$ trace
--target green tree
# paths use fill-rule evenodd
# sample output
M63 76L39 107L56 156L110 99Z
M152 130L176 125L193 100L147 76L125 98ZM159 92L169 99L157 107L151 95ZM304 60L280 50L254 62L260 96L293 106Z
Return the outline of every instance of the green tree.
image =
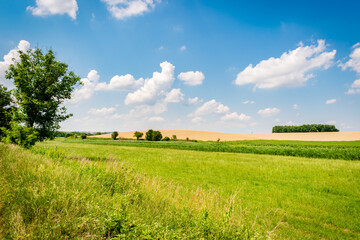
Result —
M141 132L136 131L135 133L134 131L134 137L138 138L136 139L139 140L143 135L143 133Z
M32 128L19 125L17 122L13 121L11 123L11 127L7 130L6 131L6 135L5 142L9 143L13 143L21 146L26 148L30 148L32 146L36 143L37 139L38 132Z
M82 138L80 139L86 139L87 138L87 134L85 133L81 133L80 137Z
M155 131L151 129L146 132L146 137L145 135L146 140L151 141L160 141L162 139L162 135L160 131Z
M117 136L118 138L118 133L119 132L115 131L111 134L111 138L114 140L116 140Z
M149 129L146 133L145 138L146 140L151 141L152 141L152 136L154 131L151 129Z
M5 136L6 130L10 128L11 126L12 114L15 109L11 104L12 104L11 92L6 90L8 89L0 84L0 139Z
M68 71L68 65L62 62L56 61L53 51L50 50L44 55L40 49L36 49L25 52L19 51L20 55L20 60L15 64L10 65L6 74L6 78L13 81L15 86L14 95L16 103L19 107L19 120L25 124L25 126L35 129L38 133L38 139L41 141L45 139L54 137L56 130L60 128L59 123L69 118L73 114L66 114L66 108L62 105L66 99L71 99L71 94L76 84L79 83L80 78L71 71Z

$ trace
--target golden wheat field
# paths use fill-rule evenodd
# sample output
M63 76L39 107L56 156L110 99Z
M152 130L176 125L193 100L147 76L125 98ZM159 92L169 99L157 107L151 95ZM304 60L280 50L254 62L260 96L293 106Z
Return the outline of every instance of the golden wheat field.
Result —
M360 132L332 132L290 133L229 133L215 132L205 131L183 130L158 130L162 133L163 137L167 136L171 138L173 134L176 135L178 139L187 139L185 138L207 141L215 141L219 139L222 141L251 140L261 139L264 140L290 140L313 141L351 141L360 140ZM134 138L134 131L129 132L119 132L119 138ZM95 137L106 138L110 138L112 134L104 134ZM144 133L144 136L146 131L139 131Z

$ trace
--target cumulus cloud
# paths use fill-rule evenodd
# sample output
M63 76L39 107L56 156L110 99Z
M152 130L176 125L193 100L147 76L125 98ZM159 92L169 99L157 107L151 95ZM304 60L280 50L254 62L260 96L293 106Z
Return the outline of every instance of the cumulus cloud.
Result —
M134 108L130 110L129 115L129 117L134 118L142 117L155 114L159 114L163 113L167 111L167 104L166 102L162 100L158 100L154 105L145 105L147 104L139 105L135 106Z
M247 121L251 119L251 117L246 115L242 113L240 115L236 112L231 113L227 114L222 117L221 116L221 120L227 121L228 120L234 120L243 121Z
M335 99L330 99L326 101L326 104L332 104L337 102L337 100Z
M36 0L36 7L30 6L27 7L27 10L31 12L33 15L40 16L54 15L58 14L61 15L66 14L70 16L71 18L75 20L78 9L77 1L75 0Z
M263 89L267 89L279 87L294 87L303 86L306 82L306 81L315 76L310 71L320 68L327 69L332 65L336 52L336 50L326 52L325 40L318 40L318 45L302 46L302 45L295 49L288 52L283 53L280 58L271 58L262 61L255 66L251 64L238 74L235 83L236 85L254 84L254 90L258 88Z
M347 92L347 94L360 94L360 79L358 79L354 81L351 86Z
M111 108L102 107L104 108L98 109L93 108L88 111L88 113L93 114L91 115L96 115L101 116L108 115L113 113L117 110L113 107L109 107Z
M81 88L75 90L72 95L70 102L73 103L78 103L84 100L87 100L91 98L94 93L100 77L97 71L96 70L92 70L88 73L87 78L83 78L81 79L81 83L83 84Z
M175 67L170 63L165 61L160 64L162 71L161 73L157 72L153 72L153 77L149 79L145 79L144 85L140 88L134 92L128 94L125 100L125 104L128 105L144 104L148 104L156 100L160 95L165 95L167 90L170 88L174 81L174 71Z
M96 86L96 90L101 90L110 91L114 90L125 91L132 91L138 89L144 83L144 79L142 78L141 78L137 80L130 74L119 76L118 74L111 78L110 83L108 84L104 82L100 83Z
M189 105L195 105L200 103L204 101L203 100L198 98L199 97L196 97L192 98L188 98L187 103Z
M190 116L199 116L213 114L225 114L229 112L229 107L222 104L223 103L218 102L214 99L213 99L209 101L204 103L204 104L195 110L195 112Z
M153 122L163 122L166 120L164 118L157 116L153 116L155 117L150 117L148 120L148 121Z
M172 103L176 103L180 102L184 100L184 95L181 91L181 89L173 89L168 93L166 95L165 102Z
M360 43L358 43L353 46L354 50L353 51L350 55L350 60L349 60L345 63L340 63L338 66L342 68L342 70L345 70L349 68L352 70L358 72L356 73L360 73Z
M273 107L275 108L267 108L259 110L257 113L263 117L270 117L278 114L279 112L280 114L280 109Z
M25 52L30 49L30 44L29 42L25 40L21 40L16 48L13 49L9 51L10 52L3 57L4 61L0 61L0 84L1 84L8 88L13 88L13 83L6 79L5 78L5 73L8 68L11 64L15 64L16 62L20 60L19 55L19 50L23 52Z
M142 15L145 13L150 11L156 7L154 6L162 1L160 0L102 0L102 2L106 3L108 11L117 19L121 20L135 16Z
M246 100L247 101L243 101L242 104L254 104L255 102L254 101Z
M199 71L193 72L195 71L190 71L188 72L182 72L178 75L178 79L182 81L184 81L185 84L188 85L192 86L201 85L205 77L203 73Z

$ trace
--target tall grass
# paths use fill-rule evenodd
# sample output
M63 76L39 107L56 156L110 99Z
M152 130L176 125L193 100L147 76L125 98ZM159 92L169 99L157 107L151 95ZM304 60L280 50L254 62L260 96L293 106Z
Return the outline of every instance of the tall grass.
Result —
M269 237L274 234L274 229L267 226L257 226L254 219L249 219L236 195L225 198L213 191L208 191L198 188L194 190L187 189L158 177L150 178L126 167L120 162L110 158L105 161L90 161L86 158L81 157L69 159L63 149L50 149L43 151L41 155L9 145L0 144L0 238L11 239L84 239L124 238L129 239L199 239L203 238L216 239L252 239Z
M59 140L57 141L65 141L71 143L84 143L104 145L127 146L159 148L164 148L213 152L224 152L243 153L262 154L288 156L306 157L313 158L341 159L348 160L360 160L360 141L346 142L315 142L293 141L258 140L248 141L220 142L192 142L180 141L160 142L138 141L111 141L99 139L90 139L85 141L73 139Z

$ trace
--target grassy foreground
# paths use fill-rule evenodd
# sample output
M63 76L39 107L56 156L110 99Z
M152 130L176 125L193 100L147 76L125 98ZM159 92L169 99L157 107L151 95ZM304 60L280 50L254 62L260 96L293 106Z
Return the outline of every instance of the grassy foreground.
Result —
M157 178L150 178L128 169L119 161L110 158L106 161L89 161L85 155L76 159L67 157L62 151L51 149L46 151L41 155L10 145L0 144L0 239L106 239L110 238L121 239L197 239L205 238L214 239L261 239L272 234L265 228L255 228L252 221L247 218L236 197L222 198L215 192L198 189L193 191Z
M230 211L234 221L241 219L244 224L261 236L272 234L275 239L356 239L360 237L360 162L339 160L302 158L265 155L178 150L172 149L146 148L124 146L93 144L89 142L79 143L63 141L52 141L38 144L33 151L50 156L58 154L74 160L85 158L97 164L121 163L147 175L150 180L159 177L166 182L170 182L184 190L191 192L200 191L206 193L214 193L218 207L208 207L209 211L220 207L223 213L215 214L213 219L226 217L226 199L232 199L235 195L238 202L233 205L239 209ZM185 194L178 197L183 199Z

